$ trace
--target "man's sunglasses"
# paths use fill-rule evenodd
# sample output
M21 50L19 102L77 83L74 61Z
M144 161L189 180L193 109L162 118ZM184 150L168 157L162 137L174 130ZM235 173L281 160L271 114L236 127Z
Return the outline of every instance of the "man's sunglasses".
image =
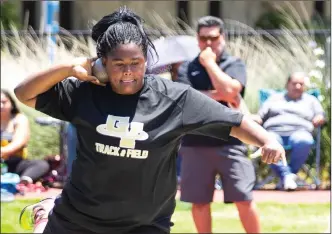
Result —
M199 40L203 42L205 42L209 40L212 42L217 41L220 37L222 35L217 35L219 36L199 36Z

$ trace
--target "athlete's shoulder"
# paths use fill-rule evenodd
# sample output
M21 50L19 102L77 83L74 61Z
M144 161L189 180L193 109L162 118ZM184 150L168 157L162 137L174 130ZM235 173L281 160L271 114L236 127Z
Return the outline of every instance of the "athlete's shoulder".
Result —
M172 81L161 77L157 75L149 75L145 77L145 80L150 89L154 91L164 95L167 96L172 99L176 99L178 98L187 92L190 87L189 85L184 84Z

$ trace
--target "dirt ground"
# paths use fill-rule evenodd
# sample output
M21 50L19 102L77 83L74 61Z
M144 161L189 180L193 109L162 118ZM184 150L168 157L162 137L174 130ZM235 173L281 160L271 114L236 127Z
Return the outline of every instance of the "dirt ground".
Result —
M257 202L266 202L289 203L326 203L331 202L331 191L327 190L317 190L297 191L291 192L270 190L266 191L262 190L254 190L254 200ZM54 189L52 188L45 192L35 193L28 193L23 196L19 195L16 196L17 199L40 198L44 198L57 195L61 193L61 189ZM214 201L221 202L223 201L223 191L216 190L214 196ZM181 197L180 196L180 191L177 192L177 198Z

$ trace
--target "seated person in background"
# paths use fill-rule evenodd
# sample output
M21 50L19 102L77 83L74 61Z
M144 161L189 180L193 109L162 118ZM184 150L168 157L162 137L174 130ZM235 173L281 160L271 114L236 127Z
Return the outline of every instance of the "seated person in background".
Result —
M306 76L303 72L297 72L290 75L286 85L287 93L277 93L271 96L261 107L257 115L253 115L254 120L263 126L268 131L276 137L281 144L291 146L290 161L289 166L284 166L281 164L271 165L272 168L280 178L285 190L291 189L292 190L297 188L296 180L296 174L307 159L311 148L314 142L312 134L314 127L317 127L323 124L325 120L323 108L317 98L304 92L304 84Z
M8 172L20 175L21 183L26 184L35 182L49 171L49 164L44 160L30 160L26 159L27 155L27 144L30 136L29 123L27 117L19 111L16 104L8 91L1 90L1 160L8 166Z

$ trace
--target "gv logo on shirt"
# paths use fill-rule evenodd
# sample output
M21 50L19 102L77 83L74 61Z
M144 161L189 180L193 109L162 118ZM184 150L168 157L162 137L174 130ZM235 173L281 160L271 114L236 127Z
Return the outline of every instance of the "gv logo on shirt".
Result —
M144 131L143 130L144 124L139 122L129 122L129 117L122 117L110 115L108 115L107 119L106 124L102 124L98 126L97 125L96 131L104 135L120 138L120 142L119 147L134 149L135 147L136 140L143 141L149 138L148 134Z

